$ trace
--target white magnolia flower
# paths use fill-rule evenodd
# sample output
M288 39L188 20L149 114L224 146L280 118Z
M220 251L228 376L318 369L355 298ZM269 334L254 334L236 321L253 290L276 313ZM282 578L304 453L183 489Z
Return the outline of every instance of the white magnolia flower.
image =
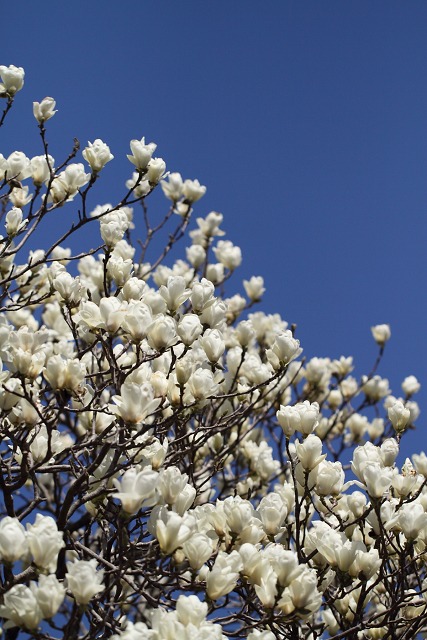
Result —
M113 483L118 492L112 495L121 501L122 507L125 512L129 514L134 514L143 506L153 506L157 501L155 494L159 476L158 472L147 466L140 471L136 468L132 467L123 474L120 479L114 479Z
M208 606L206 602L201 602L196 595L184 596L186 595L180 595L176 604L176 611L178 620L185 626L187 627L191 625L198 629L205 620L208 612Z
M199 344L203 349L210 363L217 363L223 354L225 350L225 344L222 333L216 329L207 329L199 340Z
M36 120L40 124L46 121L52 117L57 111L55 110L56 102L52 97L46 97L40 102L33 102L33 113Z
M268 535L276 535L279 531L285 520L288 514L288 507L286 502L280 494L280 493L271 492L262 498L258 507L257 512L261 518L265 530Z
M302 352L302 348L300 348L300 341L294 338L290 330L286 330L277 335L271 348L267 350L267 358L276 369L281 365L286 365L299 356Z
M193 535L193 528L190 522L178 514L172 511L168 511L166 507L158 507L153 510L150 520L151 522L151 529L155 534L161 549L166 554L170 554L183 545Z
M67 571L66 576L68 588L71 592L78 604L83 605L88 604L94 596L105 589L102 583L104 570L97 570L97 563L95 559L89 561L77 560L72 563L67 563Z
M187 259L196 270L199 267L205 262L206 258L206 252L204 248L200 245L194 244L186 248L186 255Z
M390 339L391 335L391 330L389 324L380 324L371 327L371 331L374 339L379 346L384 346L386 342Z
M301 443L297 440L295 443L295 448L297 456L304 470L309 471L313 470L316 467L326 458L326 454L322 454L322 442L319 437L311 434Z
M44 156L34 156L30 161L30 175L33 181L34 185L39 187L50 178L51 173L54 169L54 158L48 154L47 158L43 155Z
M145 144L145 138L143 137L140 141L135 139L130 142L130 147L133 155L127 155L128 160L134 164L136 168L140 171L145 171L148 165L155 150L157 145L153 143Z
M21 209L17 207L13 207L6 215L5 222L5 226L8 237L13 237L21 230L26 226L28 220L23 220L23 214Z
M199 570L204 564L211 556L213 552L213 540L204 533L196 533L189 538L189 539L185 541L182 547L183 552L193 570Z
M170 347L177 342L176 323L172 317L161 315L157 316L148 329L148 341L149 345L158 351L161 351Z
M262 296L265 291L264 284L264 279L260 276L252 276L249 281L247 280L243 280L243 284L248 297L251 301L256 302L260 300Z
M155 398L153 388L148 382L140 384L127 381L122 386L120 390L120 395L112 396L112 401L116 404L115 411L126 423L135 425L143 422L148 416L156 411L161 402L161 399Z
M33 582L31 584L31 589L35 595L36 599L44 618L49 619L56 615L64 599L66 590L63 584L59 582L54 574L46 575L39 574L38 584Z
M324 460L318 466L315 490L317 494L321 496L336 495L340 494L343 488L345 477L341 462L338 461L332 462Z
M197 338L202 334L203 328L199 318L196 314L187 313L182 317L177 326L177 333L183 343L187 346L189 346L194 343Z
M389 520L386 525L386 528L391 529L397 526L404 534L408 540L416 540L421 533L424 539L427 533L427 514L424 509L423 505L419 502L413 502L408 504L403 504L397 511L394 517Z
M302 403L298 403L293 406L285 406L281 405L279 410L276 414L277 419L285 434L289 439L297 430L306 436L312 433L318 423L319 417L319 405L317 402L311 403L307 400Z
M197 218L197 223L202 237L196 236L194 231L190 233L194 244L200 243L205 244L203 237L211 238L215 236L224 236L225 232L219 228L219 227L223 220L223 215L220 213L212 211L204 218Z
M30 166L30 159L22 152L18 151L14 151L8 156L7 161L7 177L9 180L13 178L17 180L23 180L29 177L31 171Z
M412 458L415 468L417 472L425 477L427 477L427 456L423 450L420 454L413 454Z
M25 72L23 68L12 65L8 67L2 65L0 68L0 76L2 81L0 84L0 97L5 97L7 96L12 97L23 88Z
M169 311L174 312L190 297L191 290L186 288L186 282L184 277L180 276L170 276L167 282L167 286L161 285L158 291L165 301Z
M283 591L282 596L277 604L278 608L286 615L290 615L294 613L299 617L304 619L319 609L322 603L322 597L317 588L317 577L315 571L304 566L303 570L299 576L287 587Z
M182 178L180 174L175 172L176 173L169 173L167 181L162 179L161 186L163 191L166 197L173 201L173 202L177 202L182 196L183 192L183 183Z
M387 467L383 467L379 464L374 462L367 466L365 468L363 472L363 481L366 486L368 494L372 498L381 498L389 489L393 479L394 471Z
M49 199L55 203L61 204L65 201L72 201L78 190L89 182L90 178L90 174L85 173L84 165L81 163L71 163L52 181L49 192Z
M77 359L65 359L60 355L52 355L48 360L44 369L44 376L53 389L67 389L72 392L76 392L80 388L84 381L86 373L86 364Z
M7 620L5 628L15 627L16 626L23 627L29 631L33 631L37 629L43 617L43 613L32 590L23 584L19 584L14 586L4 594L4 604L0 606L0 616Z
M388 417L394 428L397 433L402 433L406 428L410 421L410 410L400 401L396 401L392 406L388 408Z
M411 396L414 394L419 392L421 385L415 376L411 375L411 376L406 377L402 383L402 389L406 396Z
M216 600L232 591L236 585L239 577L239 572L243 566L242 560L238 552L234 550L229 553L220 551L211 570L208 573L206 577L206 587L208 597L212 600Z
M220 240L217 245L213 250L216 257L218 261L231 271L233 271L241 264L242 260L241 249L237 246L233 245L232 241L224 240Z
M27 538L30 552L36 565L42 569L52 573L56 571L58 554L65 545L62 532L58 531L57 525L53 517L37 514L36 519L34 524L27 523Z
M29 548L25 529L18 519L7 516L0 521L0 558L5 561L11 563L24 558L28 553Z
M195 202L205 195L206 191L206 187L200 184L198 180L192 180L186 179L183 184L182 191L183 195L187 201L191 202L191 203Z
M109 146L100 139L96 139L93 143L89 142L87 147L83 150L82 154L84 158L88 163L94 173L98 172L110 161L114 158L110 151Z
M159 183L165 173L166 165L165 161L161 158L152 158L148 164L146 177L150 185L155 185Z

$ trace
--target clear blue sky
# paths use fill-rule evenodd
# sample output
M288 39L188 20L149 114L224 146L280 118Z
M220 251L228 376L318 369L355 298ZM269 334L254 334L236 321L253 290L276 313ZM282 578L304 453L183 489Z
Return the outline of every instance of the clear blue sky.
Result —
M224 213L227 236L242 247L244 262L233 288L241 292L241 278L263 274L267 288L263 308L298 324L298 333L307 356L354 355L360 374L375 360L376 350L369 331L372 324L390 322L393 334L380 373L390 378L393 391L399 396L401 379L413 372L425 386L419 397L422 410L418 433L409 435L406 451L427 448L425 433L427 341L425 335L426 298L427 114L427 5L425 1L365 0L319 2L315 0L242 1L165 0L161 2L73 1L46 0L18 4L3 26L1 64L24 66L27 80L0 141L3 156L18 148L30 155L41 153L31 110L32 101L51 94L57 101L58 114L48 124L55 158L62 158L75 135L83 142L99 137L108 143L117 159L107 167L98 187L98 202L113 201L122 194L124 180L131 175L127 158L129 139L145 136L158 144L158 154L166 160L169 169L200 180L209 190L196 209L199 216L213 209Z

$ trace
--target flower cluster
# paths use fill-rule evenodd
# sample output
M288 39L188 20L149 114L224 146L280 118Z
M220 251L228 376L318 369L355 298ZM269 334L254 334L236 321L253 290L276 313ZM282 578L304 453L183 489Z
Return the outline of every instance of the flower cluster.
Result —
M0 613L5 628L14 627L41 640L110 637L116 640L224 639L245 638L249 640L410 637L427 632L427 456L423 452L402 463L398 459L400 440L420 416L414 396L421 387L414 375L402 380L402 394L393 395L388 382L377 370L391 333L388 324L372 327L375 366L368 376L356 376L353 358L306 357L295 330L281 316L254 309L264 294L264 278L255 274L228 295L229 280L243 261L241 249L225 237L222 214L212 211L193 220L193 209L207 189L197 181L166 170L165 160L154 156L156 145L142 138L130 141L131 174L121 201L87 208L88 198L114 154L100 138L84 148L80 163L78 143L59 164L47 152L47 121L56 114L54 98L34 103L33 113L41 134L41 155L29 159L22 150L0 158L1 193L5 231L0 240L1 311L0 320L0 478L4 499L0 506ZM86 236L79 235L79 256L57 241L44 249L28 250L29 237L62 207L75 200L70 229L61 235L63 242L90 224L98 249L84 246ZM7 100L1 126L25 77L22 68L1 66L0 96ZM168 209L153 222L149 198L155 189L166 197ZM187 239L181 257L169 258L181 238ZM152 240L166 232L163 250Z

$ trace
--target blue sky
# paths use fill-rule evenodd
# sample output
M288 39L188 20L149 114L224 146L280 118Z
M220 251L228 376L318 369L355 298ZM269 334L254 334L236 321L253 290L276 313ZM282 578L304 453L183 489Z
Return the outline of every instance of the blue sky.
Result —
M425 337L426 286L427 64L427 5L424 1L398 2L391 0L330 2L275 0L230 2L194 0L151 2L75 1L68 3L47 0L15 6L7 28L3 28L1 64L24 66L27 80L0 138L0 150L5 156L17 148L32 156L41 153L31 103L51 94L57 101L58 114L48 124L52 154L59 159L67 154L75 135L84 144L99 137L109 144L116 160L107 167L97 188L97 203L117 200L131 171L126 156L130 139L143 137L158 144L157 153L165 159L169 168L208 185L207 196L196 206L198 216L213 210L222 212L228 237L242 248L244 262L229 291L242 291L241 279L263 274L267 290L262 308L297 323L299 337L307 357L354 355L359 373L366 372L377 356L369 326L389 322L393 331L380 373L389 378L397 396L404 376L414 373L425 386L419 397L422 410L418 432L409 434L405 452L427 448L425 436L427 341ZM64 227L60 211L46 234ZM68 207L62 212L68 223L73 214Z

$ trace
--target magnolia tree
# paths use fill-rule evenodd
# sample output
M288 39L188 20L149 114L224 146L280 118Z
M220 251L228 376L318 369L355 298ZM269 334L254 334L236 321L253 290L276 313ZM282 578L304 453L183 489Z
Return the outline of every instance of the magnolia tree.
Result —
M58 161L49 154L46 121L56 113L54 99L34 103L33 113L40 132L40 155L30 158L22 150L0 158L1 202L4 230L0 240L1 311L0 322L1 384L0 612L5 638L163 640L247 638L251 640L339 638L413 638L427 631L427 457L423 452L397 467L400 438L419 415L413 396L421 387L413 375L403 381L401 398L393 397L387 380L376 373L391 329L385 324L371 328L379 353L371 372L359 379L352 375L353 357L305 359L294 329L279 316L252 310L264 292L262 276L243 281L245 295L225 295L227 281L241 262L241 249L223 238L222 215L214 211L192 220L193 208L206 191L200 183L168 172L153 143L131 140L131 172L121 201L88 209L88 196L102 179L102 169L113 157L107 144L97 139L80 153L77 141L67 157ZM71 223L49 247L29 250L36 229L45 229L56 210L66 205ZM23 68L1 66L2 126L24 79ZM75 256L66 245L71 236L88 225L99 246ZM163 191L167 204L164 214L148 211L152 191ZM149 263L145 258L159 232L168 231L165 247ZM179 239L186 239L185 259L169 257Z

